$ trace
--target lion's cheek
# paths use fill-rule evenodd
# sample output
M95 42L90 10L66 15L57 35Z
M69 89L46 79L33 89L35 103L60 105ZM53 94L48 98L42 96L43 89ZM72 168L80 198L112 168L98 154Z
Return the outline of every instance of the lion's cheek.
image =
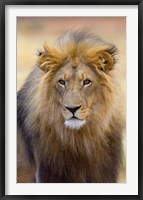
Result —
M70 119L73 115L73 114L64 109L62 110L62 114L65 120L66 120Z
M75 114L76 117L82 120L87 120L89 113L89 109L85 109L81 111L80 111Z

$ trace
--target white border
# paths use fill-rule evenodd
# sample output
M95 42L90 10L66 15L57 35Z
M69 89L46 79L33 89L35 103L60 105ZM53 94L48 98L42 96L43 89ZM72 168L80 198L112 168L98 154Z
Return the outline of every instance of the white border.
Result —
M11 5L6 7L6 53L5 51L6 59L6 128L6 158L5 163L6 169L6 183L5 187L6 191L6 195L77 195L138 195L138 10L137 6L93 6L95 5L87 6L24 6L17 6ZM16 184L16 17L19 16L127 16L127 183L123 184L20 184Z

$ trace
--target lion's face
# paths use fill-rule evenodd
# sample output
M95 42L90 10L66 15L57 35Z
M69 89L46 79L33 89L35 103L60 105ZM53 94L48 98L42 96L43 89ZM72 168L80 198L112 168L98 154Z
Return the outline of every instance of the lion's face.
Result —
M97 78L95 74L92 69L87 66L83 63L81 61L77 67L72 67L70 62L58 70L57 74L56 74L54 79L55 91L57 93L57 97L60 103L61 107L61 112L64 118L66 126L73 129L78 129L87 123L87 121L90 116L91 111L93 103L94 102L95 104L96 100L96 96L95 93L97 85Z
M101 40L95 37L88 39L85 34L85 38L81 37L75 38L67 36L60 43L53 46L46 46L44 52L39 56L38 63L39 66L45 73L41 82L41 86L40 90L43 110L46 119L48 113L49 113L49 117L47 121L50 125L54 124L56 126L59 122L66 125L62 128L68 127L72 129L79 129L89 123L96 124L100 124L102 118L102 124L104 124L104 127L108 127L108 123L112 114L111 111L112 111L114 95L114 84L112 84L112 79L109 72L113 69L115 62L116 48L112 45ZM44 108L49 110L46 112ZM78 40L76 43L76 38ZM47 93L44 92L47 90Z

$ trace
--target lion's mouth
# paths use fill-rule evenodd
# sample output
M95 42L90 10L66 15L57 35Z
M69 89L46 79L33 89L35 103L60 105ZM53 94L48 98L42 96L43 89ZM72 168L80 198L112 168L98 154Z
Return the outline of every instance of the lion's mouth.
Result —
M79 120L83 120L78 118L79 117L73 116L68 120L74 119Z

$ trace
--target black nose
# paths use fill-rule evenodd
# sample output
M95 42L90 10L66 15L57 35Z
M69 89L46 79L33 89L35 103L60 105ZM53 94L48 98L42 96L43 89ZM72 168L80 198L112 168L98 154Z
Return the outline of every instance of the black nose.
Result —
M66 110L67 109L72 113L74 114L81 106L80 104L80 106L70 107L66 106Z

